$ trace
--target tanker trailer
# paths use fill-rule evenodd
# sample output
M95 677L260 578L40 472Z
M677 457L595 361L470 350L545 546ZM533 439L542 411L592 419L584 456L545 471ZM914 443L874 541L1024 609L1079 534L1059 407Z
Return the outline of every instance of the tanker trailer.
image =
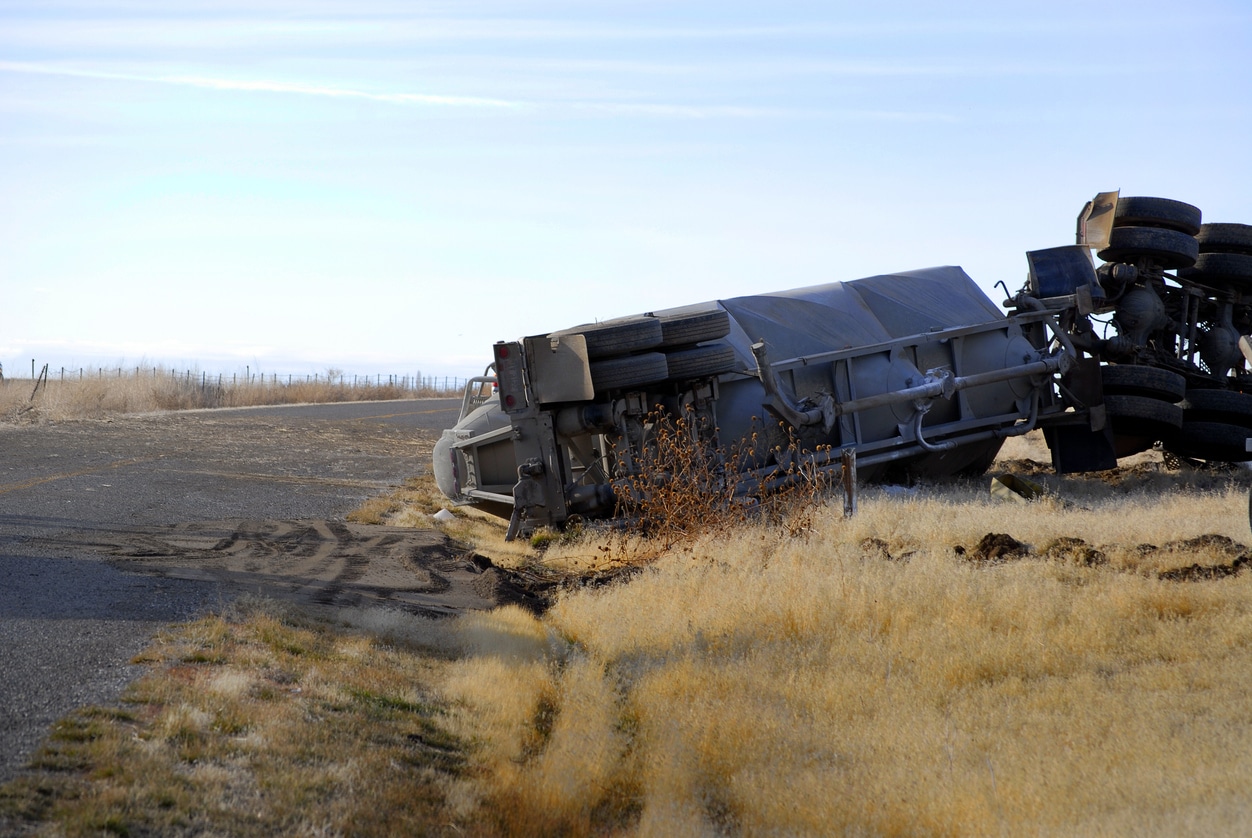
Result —
M1006 317L959 267L939 267L707 302L601 322L495 344L493 374L476 379L471 388L493 385L499 391L487 399L466 397L460 420L435 445L434 470L441 492L458 502L472 503L511 519L510 537L543 526L561 526L574 517L590 519L613 517L633 471L638 470L659 412L688 418L688 427L711 452L738 449L754 438L755 454L732 461L743 491L766 491L786 469L778 457L782 449L802 451L810 471L839 470L846 451L853 453L861 479L901 472L937 477L985 471L1008 436L1026 433L1049 415L1070 411L1059 399L1053 382L1076 362L1076 353L1046 304Z

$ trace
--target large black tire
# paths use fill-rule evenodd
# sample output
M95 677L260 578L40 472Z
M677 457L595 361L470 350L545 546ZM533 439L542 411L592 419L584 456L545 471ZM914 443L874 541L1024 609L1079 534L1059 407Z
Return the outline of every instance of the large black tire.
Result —
M1234 391L1214 389L1192 389L1187 392L1183 405L1186 422L1222 423L1252 429L1252 399L1252 395ZM1252 437L1252 430L1247 434Z
M1206 278L1224 280L1252 278L1252 255L1222 252L1207 252L1199 254L1193 268L1180 272L1180 276L1192 277L1201 282Z
M733 349L725 343L712 344L667 352L668 378L674 380L681 380L707 377L734 370L736 366L736 358Z
M660 345L662 338L662 328L659 319L652 317L634 317L589 324L553 332L550 336L557 337L580 334L585 337L589 359L604 358L654 348Z
M1106 395L1104 403L1110 426L1113 432L1115 455L1119 458L1146 450L1156 442L1174 439L1183 423L1184 413L1180 406L1149 397L1121 395Z
M1118 200L1114 218L1114 227L1131 226L1164 228L1179 231L1189 236L1194 236L1201 228L1201 210L1195 206L1171 199L1148 197L1123 197Z
M1106 413L1113 422L1114 430L1118 430L1118 426L1130 432L1153 432L1168 433L1170 429L1177 429L1183 424L1184 412L1181 406L1150 397L1117 395L1106 395L1105 400Z
M1196 459L1225 462L1246 462L1252 459L1252 453L1246 452L1246 440L1252 433L1248 428L1219 422L1196 422L1186 421L1173 441L1166 442L1166 449L1178 455Z
M1201 254L1213 252L1252 255L1252 225L1232 223L1208 223L1202 225L1196 236Z
M1109 395L1141 396L1173 403L1182 399L1186 391L1186 378L1180 374L1164 369L1141 365L1122 364L1101 366L1101 375L1104 392Z
M1198 243L1193 235L1171 229L1137 226L1114 227L1110 235L1109 246L1098 252L1098 257L1107 262L1132 262L1138 258L1145 257L1152 259L1164 268L1185 268L1194 264L1198 255Z
M711 311L660 317L662 332L662 347L689 345L722 338L730 333L730 319L727 311L719 309Z
M590 362L590 373L594 389L597 393L634 387L664 381L668 375L668 366L665 354L657 352L649 352L636 355L611 358Z

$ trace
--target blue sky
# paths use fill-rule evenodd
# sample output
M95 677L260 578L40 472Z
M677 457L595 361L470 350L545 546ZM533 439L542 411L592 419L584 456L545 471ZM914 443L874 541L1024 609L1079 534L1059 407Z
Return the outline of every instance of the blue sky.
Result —
M1098 190L1169 197L1199 205L1208 221L1252 222L1252 8L1243 2L845 2L771 4L726 2L214 2L0 2L0 362L10 369L146 362L220 370L478 373L495 341L656 308L940 264L960 264L985 288L1023 283L1026 250L1071 243L1076 212Z

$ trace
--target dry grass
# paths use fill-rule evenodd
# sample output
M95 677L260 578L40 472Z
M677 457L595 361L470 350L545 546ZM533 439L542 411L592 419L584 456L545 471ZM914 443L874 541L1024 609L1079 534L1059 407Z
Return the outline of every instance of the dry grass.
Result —
M1252 685L1252 578L1246 572L1210 581L1174 582L1160 573L1194 564L1218 567L1247 552L1221 539L1247 540L1247 476L1174 477L1177 492L1159 497L1155 483L1169 479L1147 459L1119 492L1097 477L1047 481L1068 496L1014 507L990 500L983 482L912 495L868 490L853 521L831 508L804 539L765 523L695 544L691 552L663 557L627 582L605 588L568 590L542 619L513 610L468 618L478 652L455 664L445 688L464 709L454 730L474 744L472 759L485 773L480 805L503 834L628 834L1239 834L1252 817L1252 714L1245 697ZM1009 533L1026 546L1018 558L976 561L977 545L987 533Z
M332 383L323 378L317 381L261 379L253 376L244 381L232 376L193 376L166 370L150 368L126 371L116 376L52 379L37 386L30 380L0 380L0 421L61 421L71 419L100 418L113 414L157 411L287 404L382 400L434 396L458 395L429 387L421 388L403 387L390 383L352 385L342 380Z
M61 835L359 835L432 834L454 827L443 798L463 771L463 745L446 730L446 709L433 690L447 664L438 650L415 651L409 642L440 643L438 628L391 614L380 620L363 612L349 615L369 627L315 624L264 601L241 603L223 616L206 617L165 634L142 656L152 673L132 685L117 708L86 708L58 723L32 762L34 771L0 789L0 832L24 830Z
M444 500L431 475L407 479L402 487L387 494L368 499L346 516L350 522L365 524L381 524L429 528L434 523L430 517L443 507Z

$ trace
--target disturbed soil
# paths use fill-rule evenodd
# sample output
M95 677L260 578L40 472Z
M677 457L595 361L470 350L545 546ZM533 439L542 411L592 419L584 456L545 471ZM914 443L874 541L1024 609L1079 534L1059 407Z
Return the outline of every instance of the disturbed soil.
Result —
M210 582L227 590L282 600L317 609L372 606L385 606L428 617L440 617L529 599L526 589L506 571L456 545L439 531L352 523L323 519L281 520L268 519L252 521L209 521L111 531L101 529L81 538L81 546L111 557L117 568L171 579Z
M1095 497L1136 492L1213 491L1232 486L1246 487L1252 493L1252 470L1242 464L1198 462L1157 450L1149 450L1121 460L1117 468L1083 475L1070 475L1065 478L1079 496ZM1209 534L1159 544L1104 545L1105 549L1124 549L1144 558L1153 558L1173 566L1156 574L1161 580L1180 582L1203 581L1231 577L1252 565L1252 548L1223 535ZM1000 563L1034 556L1089 567L1108 563L1107 553L1077 537L1061 536L1037 547L1021 542L1008 533L987 533L975 544L952 546L956 556L977 563ZM1008 444L989 474L1007 474L1035 481L1043 497L1063 507L1073 507L1076 503L1054 494L1061 480L1052 470L1047 450L1038 435L1033 434ZM1252 507L1250 503L1248 524L1252 527ZM1201 561L1185 562L1198 557Z

